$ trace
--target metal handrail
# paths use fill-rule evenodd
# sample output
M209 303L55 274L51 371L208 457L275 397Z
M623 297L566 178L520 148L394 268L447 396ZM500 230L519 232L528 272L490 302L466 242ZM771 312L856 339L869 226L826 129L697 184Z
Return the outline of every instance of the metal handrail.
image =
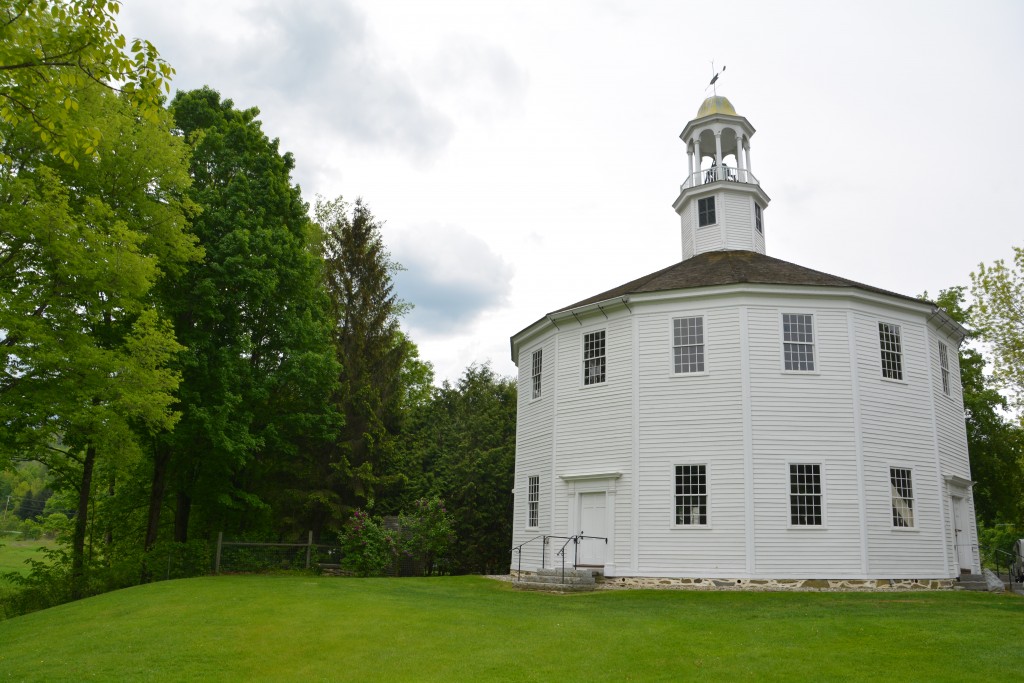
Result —
M603 540L607 546L608 538L604 537L587 536L580 534L567 537L559 536L550 536L547 538L561 538L566 540L556 555L562 555L562 575L561 579L563 584L565 583L565 549L571 541L574 545L574 555L573 568L576 569L578 565L578 545L582 539Z
M524 546L540 538L544 538L544 545L546 545L546 537L543 535L538 535L510 549L510 552L516 551L518 554L517 580L521 582L521 555L523 546ZM543 564L543 558L542 560L542 566Z
M969 544L970 549L978 549L980 556L981 550L990 554L990 559L994 560L997 575L1001 575L1003 565L1000 558L1005 562L1006 573L1011 590L1014 583L1020 583L1024 582L1024 567L1020 566L1020 558L1015 557L1014 554L1000 548L992 546L977 544Z

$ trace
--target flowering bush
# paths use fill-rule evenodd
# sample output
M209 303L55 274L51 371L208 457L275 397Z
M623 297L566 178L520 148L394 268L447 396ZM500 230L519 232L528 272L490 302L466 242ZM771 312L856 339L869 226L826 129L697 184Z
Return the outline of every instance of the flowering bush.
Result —
M404 553L421 563L425 574L432 575L448 551L455 538L452 515L448 513L442 500L436 496L430 499L424 498L417 500L411 513L401 513L400 520L403 540L402 549Z
M340 534L340 540L343 552L342 567L360 576L378 576L384 574L393 564L397 556L397 546L394 533L383 528L379 520L372 517L365 511L356 509Z

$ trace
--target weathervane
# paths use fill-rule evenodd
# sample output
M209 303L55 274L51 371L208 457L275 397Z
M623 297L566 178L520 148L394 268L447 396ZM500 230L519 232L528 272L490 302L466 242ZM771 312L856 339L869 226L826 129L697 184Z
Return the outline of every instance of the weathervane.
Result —
M714 60L711 60L711 67L713 75L708 87L713 88L713 95L717 97L717 89L715 85L721 74L725 71L727 67L723 65L721 72L716 73L714 67Z

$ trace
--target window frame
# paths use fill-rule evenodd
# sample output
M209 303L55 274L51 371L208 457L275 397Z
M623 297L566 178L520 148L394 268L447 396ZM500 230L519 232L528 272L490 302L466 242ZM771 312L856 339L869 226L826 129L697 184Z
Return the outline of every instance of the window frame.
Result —
M540 496L539 475L529 475L527 481L527 520L526 529L539 529L539 500Z
M877 326L880 355L880 362L881 376L883 380L905 383L904 345L901 324L879 320ZM891 354L889 360L895 360L895 371L899 376L893 376L889 373L894 372L887 366L887 354ZM893 336L893 328L895 332L895 338L896 350L886 348L887 342L892 345L892 339L887 340L885 335Z
M917 508L915 507L916 497L914 491L914 467L890 465L889 470L890 500L890 522L892 530L905 531L911 531L918 530L917 519ZM909 501L910 523L903 525L897 525L896 520L898 514L896 508L896 499L897 487L893 482L894 472L898 471L906 473L906 480L909 485L910 498L900 496L902 501Z
M948 346L942 341L938 339L938 351L940 367L940 374L943 393L946 397L951 397L951 383L949 367L948 352Z
M764 236L764 230L763 209L755 200L754 205L755 228L758 234Z
M819 530L827 528L825 472L825 465L820 461L790 461L786 463L787 505L787 528L797 530ZM816 524L794 523L794 496L812 496L816 495L819 499L818 503L820 523ZM817 467L817 485L819 490L817 494L799 493L793 493L793 467Z
M531 400L536 400L542 397L543 350L543 348L539 348L532 352L531 359Z
M607 336L606 329L602 328L582 333L581 338L581 387L585 388L593 386L603 385L607 384ZM596 355L588 357L587 338L595 335L601 335L601 356ZM599 379L591 379L588 373L588 361L597 359L601 359L601 371Z
M710 478L708 474L709 468L707 462L677 462L672 465L670 481L671 485L670 526L675 529L711 529L710 498ZM703 523L689 523L679 522L678 511L680 507L680 498L687 495L693 496L698 498L703 497ZM703 493L689 494L679 493L679 480L681 468L701 468L701 472Z
M781 311L779 316L780 334L781 366L782 372L788 374L797 374L806 375L819 374L817 346L816 314L812 312L802 313ZM786 341L786 316L804 316L809 317L811 342L800 341ZM796 345L810 348L812 369L787 368L787 348L788 344Z
M707 227L717 225L717 209L716 196L712 194L708 196L699 198L697 200L698 228ZM710 210L708 210L707 202L710 202Z
M680 315L673 315L669 317L669 371L671 376L692 376L708 374L708 334L707 317L704 312L690 312ZM699 318L701 327L701 343L676 346L676 321L690 320ZM701 346L701 369L692 371L676 371L676 348Z

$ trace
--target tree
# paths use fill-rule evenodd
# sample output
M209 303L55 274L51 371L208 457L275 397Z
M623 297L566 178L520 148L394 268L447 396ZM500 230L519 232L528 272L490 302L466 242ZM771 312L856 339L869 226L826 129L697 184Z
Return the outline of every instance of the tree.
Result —
M161 118L161 95L169 89L169 80L174 71L147 40L134 39L127 53L128 42L116 27L115 18L119 10L119 2L108 0L9 0L0 10L0 120L13 127L25 121L50 152L67 162L75 164L100 151L103 132L89 117L74 116L80 107L79 95L87 86L97 84L123 92L136 112L154 124Z
M993 375L998 387L1011 395L1013 403L1018 410L1024 409L1024 248L1014 246L1014 264L1009 268L1003 260L997 260L990 266L979 264L977 272L971 274L971 292L976 302L971 313L971 322L976 326L978 337L989 345L993 359Z
M299 188L290 181L295 159L262 131L256 107L241 111L210 88L178 93L170 106L178 129L191 146L191 198L203 211L192 224L207 257L159 290L160 301L173 320L177 337L188 349L181 361L182 382L176 394L182 417L172 433L154 442L146 547L156 542L165 498L173 496L175 541L185 542L194 528L201 532L265 530L269 524L268 495L278 495L277 488L293 486L290 480L267 481L269 474L286 476L303 451L333 437L337 422L326 400L337 375L325 310L319 235L309 218Z
M0 419L0 444L13 458L42 460L77 489L77 510L72 546L73 595L82 595L86 533L95 470L102 461L125 461L139 455L138 434L153 434L171 427L177 417L170 404L179 376L167 366L179 349L170 327L150 299L151 290L164 274L180 270L199 253L186 231L190 204L180 196L188 184L184 146L170 134L166 113L156 123L140 118L128 101L93 83L75 92L80 107L69 114L70 126L87 120L101 131L100 154L92 163L75 166L56 161L26 122L0 124L5 164L0 169Z
M960 350L959 364L963 392L968 448L970 456L972 478L977 482L973 488L976 513L979 520L990 526L1000 522L1020 523L1024 521L1024 430L1006 418L1007 401L991 384L984 372L986 362L983 356L973 348L965 347ZM965 325L974 315L974 307L964 308L964 287L954 287L940 292L935 302L958 322Z
M329 495L333 514L343 514L360 504L373 504L377 490L389 482L381 481L389 459L393 457L408 385L405 380L413 373L407 361L414 356L414 347L399 328L399 321L406 308L393 291L392 275L401 267L392 260L382 240L380 225L360 199L351 206L339 199L317 202L315 217L324 234L325 278L334 323L333 338L340 369L338 388L331 400L344 419L343 431L337 444L324 453L321 463L323 472L335 485Z

